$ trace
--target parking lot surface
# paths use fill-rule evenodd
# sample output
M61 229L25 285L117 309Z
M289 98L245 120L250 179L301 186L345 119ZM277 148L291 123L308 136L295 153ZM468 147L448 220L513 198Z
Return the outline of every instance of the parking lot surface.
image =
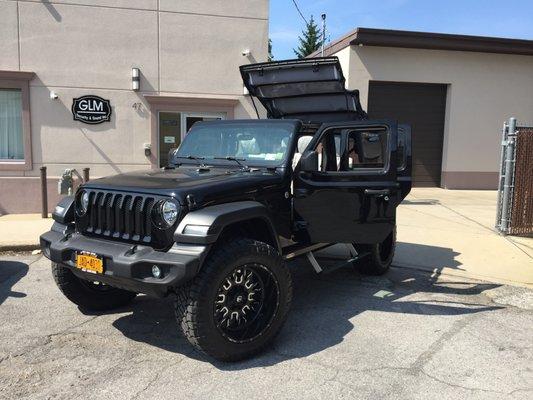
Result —
M171 301L140 296L127 308L100 315L84 314L62 296L52 279L48 260L39 255L0 254L0 399L240 399L244 398L309 399L401 399L531 399L533 394L533 293L530 289L487 283L395 266L385 277L363 277L349 266L318 276L303 258L291 263L295 288L293 307L286 325L272 348L254 359L234 364L218 363L194 352L178 333L173 316Z

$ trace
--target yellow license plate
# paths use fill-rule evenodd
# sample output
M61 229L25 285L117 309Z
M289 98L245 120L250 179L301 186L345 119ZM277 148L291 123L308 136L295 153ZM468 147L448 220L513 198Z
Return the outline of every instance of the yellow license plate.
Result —
M104 270L103 259L94 254L90 253L78 253L76 256L76 267L89 272L99 273L102 274Z

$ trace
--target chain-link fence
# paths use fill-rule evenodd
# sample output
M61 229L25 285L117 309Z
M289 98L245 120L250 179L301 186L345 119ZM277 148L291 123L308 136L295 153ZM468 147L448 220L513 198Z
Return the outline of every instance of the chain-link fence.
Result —
M502 136L502 144L498 198L498 203L496 223L496 227L502 234L523 235L533 235L533 127L517 126L516 119L512 118L504 126Z

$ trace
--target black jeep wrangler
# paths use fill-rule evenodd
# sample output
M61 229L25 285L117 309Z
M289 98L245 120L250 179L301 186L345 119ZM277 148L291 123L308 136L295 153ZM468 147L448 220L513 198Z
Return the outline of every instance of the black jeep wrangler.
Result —
M336 243L347 244L354 266L368 274L383 274L388 270L394 253L396 208L411 189L410 129L390 121L370 121L361 107L357 91L347 91L338 58L330 57L254 64L240 67L247 90L267 109L268 119L202 122L194 125L178 149L170 154L170 163L164 169L123 174L94 180L81 186L74 196L64 198L54 210L54 227L40 237L43 254L51 260L54 279L66 297L84 310L105 310L126 305L139 293L160 296L175 295L175 313L180 330L194 347L220 360L237 360L251 356L266 347L281 329L290 308L292 293L291 275L284 260L305 254L318 273L322 269L311 252Z

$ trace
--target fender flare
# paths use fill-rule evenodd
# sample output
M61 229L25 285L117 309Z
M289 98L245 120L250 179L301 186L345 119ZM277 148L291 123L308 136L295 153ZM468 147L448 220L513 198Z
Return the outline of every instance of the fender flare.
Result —
M277 250L281 252L281 247L278 236L275 229L266 207L261 203L254 201L240 201L210 206L190 212L181 220L174 234L174 240L176 243L199 244L211 244L217 241L224 228L234 223L260 218L265 222L273 239L276 244ZM205 233L199 234L189 234L184 232L187 225L192 225L201 227L205 227Z
M54 221L63 225L66 225L74 222L74 215L75 211L74 210L75 196L71 195L72 196L66 196L60 200L52 213L52 217Z

